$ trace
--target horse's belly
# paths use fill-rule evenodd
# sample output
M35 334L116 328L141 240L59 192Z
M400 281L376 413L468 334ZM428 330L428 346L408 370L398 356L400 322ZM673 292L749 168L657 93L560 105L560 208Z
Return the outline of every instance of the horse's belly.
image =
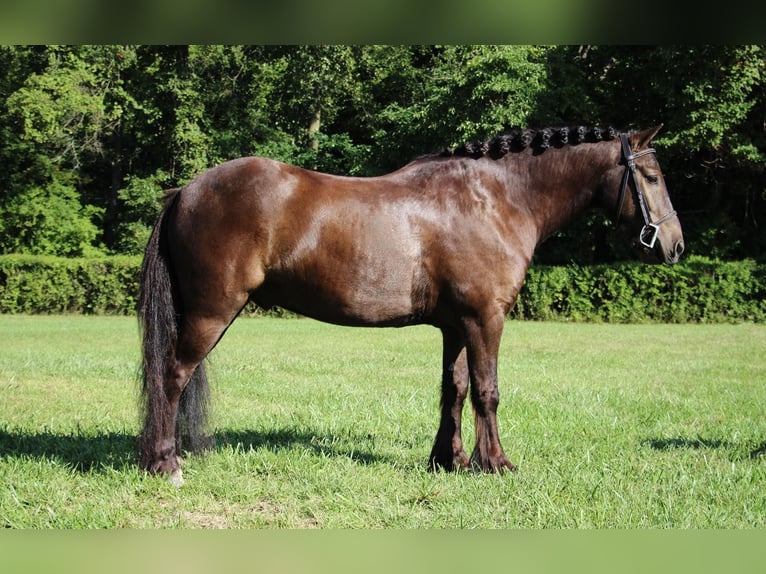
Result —
M280 306L323 321L351 325L396 325L413 323L426 314L427 300L424 287L428 282L422 259L423 245L413 223L414 217L402 207L397 210L383 206L371 206L355 199L329 210L322 217L316 216L298 226L280 228L272 240L272 248L263 284L252 296L256 303Z
M336 324L359 326L388 326L413 324L421 321L428 311L414 281L400 270L380 271L366 274L351 272L341 266L331 273L297 274L267 280L252 296L253 302L265 308L278 306L315 319Z

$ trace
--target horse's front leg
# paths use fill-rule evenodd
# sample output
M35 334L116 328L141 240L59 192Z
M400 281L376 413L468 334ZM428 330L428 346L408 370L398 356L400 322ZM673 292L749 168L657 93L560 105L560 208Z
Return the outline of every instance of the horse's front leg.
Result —
M496 414L499 401L497 370L497 361L500 341L504 324L504 314L498 313L485 318L472 318L466 320L467 357L470 380L471 400L475 416L476 443L471 458L472 464L482 471L491 472L515 471L516 467L506 456L500 441Z
M449 471L463 467L468 467L470 463L462 443L461 426L462 412L468 388L468 381L469 377L464 339L457 333L443 329L443 362L441 400L441 415L440 424L429 460L430 469L442 468Z

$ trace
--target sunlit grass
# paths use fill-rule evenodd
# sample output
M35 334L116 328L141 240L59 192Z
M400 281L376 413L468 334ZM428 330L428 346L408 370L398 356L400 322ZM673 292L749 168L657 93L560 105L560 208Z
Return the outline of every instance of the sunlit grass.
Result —
M440 335L430 327L376 330L340 328L300 319L241 319L234 324L212 356L214 450L203 456L188 456L184 469L186 485L180 489L136 470L138 330L129 318L0 316L0 524L10 527L107 528L135 527L198 528L247 527L348 528L394 527L573 528L733 528L766 526L766 423L762 414L766 398L766 327L750 325L601 325L510 322L507 326L500 357L500 430L508 457L521 468L516 474L490 475L431 473L425 467L438 422ZM464 434L471 449L473 425L467 408Z

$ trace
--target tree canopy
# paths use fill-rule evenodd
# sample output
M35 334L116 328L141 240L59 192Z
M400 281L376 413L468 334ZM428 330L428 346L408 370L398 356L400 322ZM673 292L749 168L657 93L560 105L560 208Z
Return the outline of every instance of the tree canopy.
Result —
M203 169L237 156L260 155L337 174L374 175L393 170L418 156L474 139L485 139L509 128L585 124L631 129L665 124L655 144L687 236L687 250L726 259L749 257L763 259L766 252L766 52L764 46L445 46L160 46L87 45L81 46L0 46L0 228L0 252L74 256L101 253L140 253L158 209L161 189L181 185ZM606 218L595 215L552 238L537 252L540 262L610 262L623 257Z

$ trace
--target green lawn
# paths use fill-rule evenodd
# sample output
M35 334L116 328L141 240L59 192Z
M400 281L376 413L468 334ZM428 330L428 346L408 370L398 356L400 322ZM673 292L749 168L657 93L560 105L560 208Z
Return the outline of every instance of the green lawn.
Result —
M425 465L438 422L440 335L431 327L380 330L340 328L302 319L239 319L212 356L213 424L217 447L205 456L187 457L183 489L136 470L138 328L134 319L113 317L0 317L0 527L117 528L127 527L468 528L733 528L766 526L766 327L751 325L631 325L508 323L501 351L500 428L507 455L521 469L515 474L430 473ZM464 435L472 448L472 418L467 408Z

